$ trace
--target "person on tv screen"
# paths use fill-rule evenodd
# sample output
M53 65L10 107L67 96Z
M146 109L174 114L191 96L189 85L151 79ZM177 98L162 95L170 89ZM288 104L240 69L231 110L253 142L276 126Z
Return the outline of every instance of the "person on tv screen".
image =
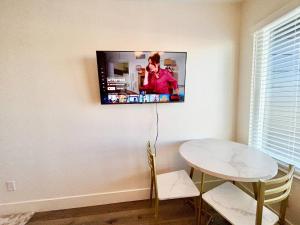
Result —
M173 77L172 73L167 69L164 69L160 68L160 57L159 53L156 53L148 58L148 65L146 68L144 83L144 87L143 88L147 91L151 93L162 94L178 94L178 84L177 80Z

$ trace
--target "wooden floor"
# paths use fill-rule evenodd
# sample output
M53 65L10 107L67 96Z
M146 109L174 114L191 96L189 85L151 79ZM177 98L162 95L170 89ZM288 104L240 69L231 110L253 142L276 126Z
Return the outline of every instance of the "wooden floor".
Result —
M172 200L170 201L164 201L160 202L160 213L158 222L155 224L154 215L154 210L150 206L149 201L140 201L121 203L107 205L70 209L36 213L32 218L27 225L107 225L111 224L116 225L152 225L156 224L163 225L196 225L194 208L185 200ZM216 214L215 214L213 222L210 224L219 225L229 225L223 218ZM213 212L212 208L207 210Z

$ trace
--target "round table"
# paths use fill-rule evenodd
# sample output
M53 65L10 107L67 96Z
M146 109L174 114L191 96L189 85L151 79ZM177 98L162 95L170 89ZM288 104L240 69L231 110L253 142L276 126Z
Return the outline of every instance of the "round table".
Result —
M262 152L254 149L246 145L226 140L212 139L202 139L200 140L194 140L188 141L182 144L179 151L181 155L191 167L191 178L193 175L194 168L201 171L200 202L200 208L201 212L207 213L202 207L203 202L202 195L204 192L204 174L208 174L220 178L233 181L248 182L252 183L255 198L257 198L258 189L256 183L261 179L269 179L273 177L277 174L278 168L277 162L273 158ZM201 224L201 214L200 212L199 219ZM210 221L212 217L211 215L209 221Z
M200 139L198 140L194 140L188 141L182 144L179 151L181 155L191 167L199 170L204 173L220 178L233 181L248 182L257 182L261 179L269 179L273 177L277 174L278 168L277 162L271 157L261 151L256 150L246 145L226 140L212 139Z

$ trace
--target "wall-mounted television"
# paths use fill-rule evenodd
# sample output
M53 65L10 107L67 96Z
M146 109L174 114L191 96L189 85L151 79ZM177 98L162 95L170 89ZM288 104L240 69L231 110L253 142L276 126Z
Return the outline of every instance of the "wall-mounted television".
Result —
M137 51L96 51L100 92L101 104L133 104L156 103L163 103L184 102L185 96L186 59L187 57L187 52Z

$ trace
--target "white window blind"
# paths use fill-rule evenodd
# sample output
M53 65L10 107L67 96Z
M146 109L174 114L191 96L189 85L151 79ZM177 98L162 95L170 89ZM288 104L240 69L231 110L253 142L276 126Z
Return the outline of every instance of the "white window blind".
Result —
M300 11L297 9L275 22L255 32L254 37L253 72L252 87L251 110L249 132L249 144L254 147L264 152L281 161L295 165L300 169Z

